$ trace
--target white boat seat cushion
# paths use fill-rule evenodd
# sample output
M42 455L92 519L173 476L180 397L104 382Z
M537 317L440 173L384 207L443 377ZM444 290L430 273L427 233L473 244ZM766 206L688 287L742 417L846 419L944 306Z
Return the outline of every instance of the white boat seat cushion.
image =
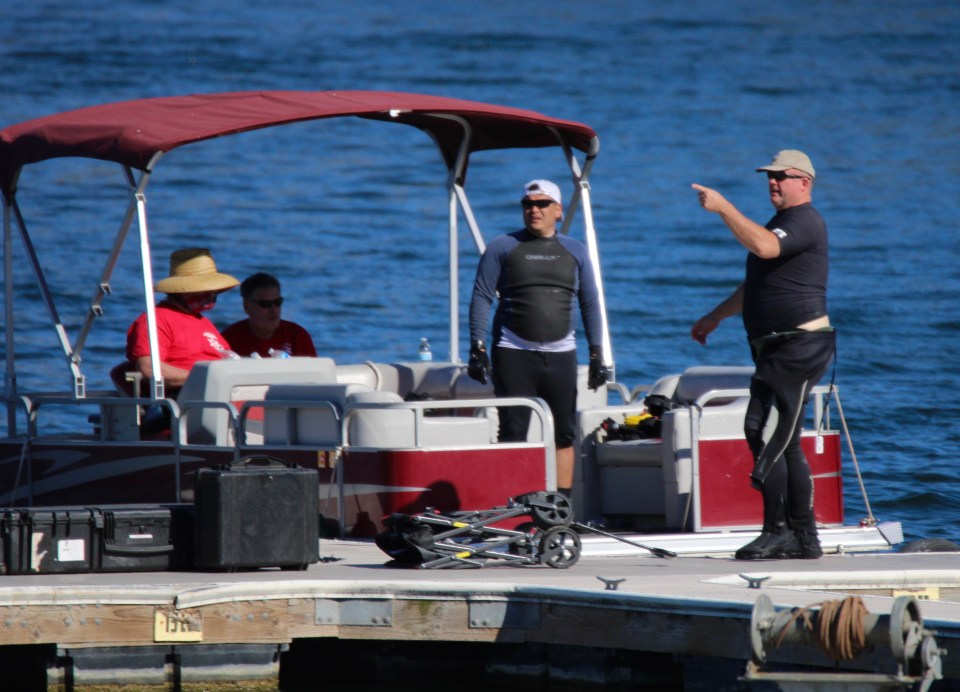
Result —
M677 401L687 404L695 402L703 395L713 390L748 389L755 369L751 366L696 366L686 369L678 380L674 397Z
M210 361L199 362L194 365L178 397L180 403L192 401L217 402L231 402L239 407L245 401L264 399L269 386L276 384L311 383L336 383L336 368L333 360L329 358L294 357L287 359L249 359ZM233 433L226 410L209 408L201 410L191 410L187 412L187 426L188 442L195 444L207 444L228 445L233 444ZM259 414L254 413L252 418L259 419Z
M363 384L351 383L347 384L282 385L271 385L264 398L266 402L291 401L303 402L303 406L281 407L267 406L263 415L264 444L291 444L332 448L341 445L341 422L352 394L369 391L369 387Z
M362 447L396 449L413 448L417 444L415 427L416 413L412 407L404 404L400 396L392 392L356 392L349 397L347 407L350 412L347 441L351 447ZM421 439L420 444L425 447L438 446L475 446L491 444L493 424L487 417L428 415L422 417Z

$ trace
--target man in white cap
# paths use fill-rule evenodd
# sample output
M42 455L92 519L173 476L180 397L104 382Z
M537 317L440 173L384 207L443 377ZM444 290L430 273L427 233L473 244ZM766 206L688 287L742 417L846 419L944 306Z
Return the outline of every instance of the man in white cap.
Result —
M764 227L750 220L718 192L694 183L702 208L718 214L739 242L748 250L745 279L730 296L691 326L691 337L702 344L723 319L741 313L756 367L744 425L745 435L755 460L750 482L762 493L764 510L763 528L759 537L736 552L736 559L818 558L822 555L813 510L813 479L800 443L803 414L810 390L826 372L835 350L835 335L827 314L828 240L825 222L811 204L815 170L807 154L796 150L783 150L767 165L755 169L767 174L769 198L777 213Z
M588 386L596 391L609 378L602 351L602 325L597 281L584 244L556 230L562 215L562 200L559 186L548 180L533 180L525 185L521 204L525 228L492 239L479 262L470 309L470 331L471 345L468 374L483 384L490 373L497 397L541 397L549 405L554 422L557 463L557 490L569 497L573 481L575 457L572 445L575 435L577 386L576 317L575 304L579 304L590 352ZM526 441L531 411L525 407L500 407L500 421L499 441ZM493 323L492 371L484 340L493 301L499 300Z
M218 272L209 250L205 248L185 248L174 251L170 257L170 275L156 283L155 290L168 295L155 307L162 375L167 396L174 396L182 386L194 363L206 360L218 360L230 353L230 345L209 319L202 314L215 306L218 294L238 285L239 281L232 276ZM126 354L129 361L147 380L152 376L152 371L146 313L142 313L128 329Z

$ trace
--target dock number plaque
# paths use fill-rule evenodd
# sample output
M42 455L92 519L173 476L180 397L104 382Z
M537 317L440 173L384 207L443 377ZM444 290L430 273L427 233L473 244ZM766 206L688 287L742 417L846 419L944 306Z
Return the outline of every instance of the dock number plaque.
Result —
M154 635L154 642L198 642L203 640L202 623L202 616L199 610L193 609L180 610L171 608L158 608L155 612Z

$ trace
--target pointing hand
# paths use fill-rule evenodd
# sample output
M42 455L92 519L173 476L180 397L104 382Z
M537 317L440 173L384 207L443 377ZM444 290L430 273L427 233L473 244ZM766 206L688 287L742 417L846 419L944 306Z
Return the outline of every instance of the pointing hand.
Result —
M723 206L729 202L717 191L697 184L692 184L691 187L698 192L699 202L704 209L711 212L719 212Z

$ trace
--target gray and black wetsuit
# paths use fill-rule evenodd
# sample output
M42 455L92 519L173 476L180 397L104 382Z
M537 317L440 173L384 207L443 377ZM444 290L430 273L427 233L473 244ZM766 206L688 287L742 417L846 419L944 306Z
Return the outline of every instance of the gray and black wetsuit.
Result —
M470 340L484 340L492 304L498 300L493 326L492 352L494 389L497 396L535 396L543 398L549 404L554 420L556 445L560 448L569 447L574 438L577 367L575 333L576 317L575 305L579 305L588 343L592 346L602 344L602 324L597 282L584 245L580 241L558 233L548 238L537 237L523 230L493 238L478 266L470 312ZM525 408L504 408L501 412L500 437L502 441L526 439L530 410Z

